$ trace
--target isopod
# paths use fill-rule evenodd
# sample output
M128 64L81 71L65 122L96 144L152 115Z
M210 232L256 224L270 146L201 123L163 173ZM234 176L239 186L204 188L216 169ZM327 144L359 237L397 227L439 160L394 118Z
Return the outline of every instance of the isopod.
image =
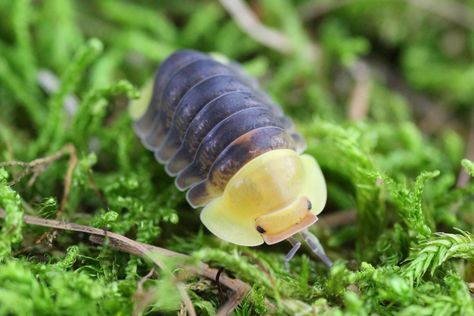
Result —
M186 199L193 208L201 208L200 217L203 224L215 235L224 240L238 245L255 246L265 243L271 245L287 239L294 246L288 255L286 261L292 257L301 244L293 235L298 235L327 265L331 264L316 238L306 230L318 220L317 215L324 209L327 194L325 180L316 160L304 152L306 145L291 119L285 116L282 110L237 63L219 60L211 55L191 50L178 50L162 62L151 83L145 88L141 98L132 104L131 111L134 118L134 130L146 148L153 152L156 159L164 165L167 173L175 178L175 184L180 191L187 191Z

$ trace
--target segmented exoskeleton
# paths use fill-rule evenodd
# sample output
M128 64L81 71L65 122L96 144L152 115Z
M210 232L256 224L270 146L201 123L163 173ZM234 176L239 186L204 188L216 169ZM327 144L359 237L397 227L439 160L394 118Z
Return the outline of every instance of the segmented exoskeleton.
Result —
M237 63L219 61L209 55L191 50L180 50L168 57L161 65L147 91L133 107L140 117L134 122L134 128L145 147L152 151L159 162L164 164L167 174L176 177L175 184L182 191L187 190L187 200L193 208L204 207L200 217L209 230L224 240L243 245L257 245L266 242L270 244L289 238L315 222L326 201L326 189L324 179L314 157L302 154L306 146L303 138L295 130L293 122L283 114L281 108L273 103L268 95L259 89L257 82L247 75Z

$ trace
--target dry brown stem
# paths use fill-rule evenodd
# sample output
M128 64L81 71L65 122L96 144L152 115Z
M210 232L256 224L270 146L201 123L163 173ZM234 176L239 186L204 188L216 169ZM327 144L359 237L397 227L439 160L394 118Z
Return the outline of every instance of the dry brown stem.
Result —
M19 182L24 177L32 173L32 176L28 182L28 186L31 187L34 183L40 174L44 172L52 163L60 159L65 155L69 155L69 160L67 169L64 180L63 191L59 209L55 216L57 220L63 213L68 201L70 192L72 177L73 173L78 161L76 148L71 144L67 144L59 150L51 155L41 158L36 159L30 162L14 161L9 161L0 163L0 167L12 167L17 166L26 168L10 183L13 185ZM42 234L35 242L37 244L41 243L46 238L51 239L51 243L55 235L49 231ZM19 253L29 250L29 248L25 248L16 253Z
M229 315L240 303L250 290L250 286L246 283L238 279L233 279L229 277L224 273L220 273L219 282L233 292L226 303L219 309L217 315ZM207 278L211 280L215 280L220 270L209 267L206 263L199 263L196 265L189 265L183 266L188 272ZM168 257L180 257L185 259L190 257L185 255L163 248L147 244L140 244L148 249L151 253L155 252ZM118 240L112 239L108 239L108 246L115 249L140 256L140 254L132 247ZM90 235L90 240L95 243L103 244L105 241L104 235Z
M256 41L281 53L288 54L293 51L293 46L290 40L281 32L268 27L262 24L246 3L240 0L219 0L222 5L234 19L241 29Z
M346 225L356 222L356 219L357 213L355 209L349 209L351 210L346 210L338 211L333 213L327 214L319 219L318 223L324 227L335 228Z
M351 72L355 82L349 101L348 112L347 114L350 120L357 121L365 119L367 115L369 110L369 106L371 86L371 81L370 68L364 61L360 60L355 63L355 64Z
M69 155L69 161L68 166L64 180L64 188L59 210L56 216L58 218L63 212L69 198L72 175L77 163L77 153L75 147L71 144L67 144L56 152L51 155L41 158L36 159L30 162L12 161L1 162L0 167L12 167L17 166L26 168L10 183L13 185L19 182L25 176L32 174L32 176L28 183L28 186L32 186L39 175L45 171L52 163L60 159L65 155Z
M56 215L56 218L60 218L66 206L69 197L71 185L72 176L78 160L77 157L77 152L74 146L70 144L68 144L63 147L65 151L69 154L69 160L67 169L66 174L64 180L64 184L63 195L60 203L60 207Z
M135 316L141 315L144 310L152 303L156 292L153 288L147 291L144 290L143 286L146 281L152 277L155 272L154 268L152 268L147 275L140 279L137 285L137 289L133 295L133 299L135 302L134 311L133 309L132 315Z
M90 240L95 243L104 244L120 251L139 256L148 259L161 269L165 268L164 263L157 258L156 254L169 257L180 257L185 259L190 257L167 249L147 244L141 243L116 233L88 226L71 223L62 222L57 220L50 220L28 215L24 215L24 222L29 224L63 230L79 232L85 233L91 235ZM250 286L241 280L229 278L225 273L221 273L219 280L221 284L228 288L233 292L226 303L219 309L217 315L229 315L235 308L240 303L250 290ZM204 263L199 263L195 265L183 265L183 268L189 272L213 280L217 278L218 270L210 267ZM195 311L183 285L176 282L181 295L183 303L186 307L189 315L195 315ZM0 218L5 218L5 211L0 208Z
M287 55L293 53L295 50L294 44L287 35L278 30L263 25L248 5L243 0L219 0L221 4L228 12L232 17L240 28L248 35L258 42L283 54ZM320 54L320 47L315 43L311 43L308 48L308 52L311 59L317 59Z

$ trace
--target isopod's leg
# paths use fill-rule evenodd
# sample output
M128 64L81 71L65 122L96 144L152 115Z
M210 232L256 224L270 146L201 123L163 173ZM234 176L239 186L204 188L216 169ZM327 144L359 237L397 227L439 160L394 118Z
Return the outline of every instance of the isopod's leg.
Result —
M316 236L315 236L306 229L301 232L303 239L308 247L311 249L312 253L319 257L328 267L332 267L333 263L332 262L326 254L324 250L324 249Z
M295 255L301 246L301 242L299 242L296 238L292 237L291 237L286 240L292 245L292 248L291 249L285 257L284 260L284 265L286 270L289 271L289 263Z

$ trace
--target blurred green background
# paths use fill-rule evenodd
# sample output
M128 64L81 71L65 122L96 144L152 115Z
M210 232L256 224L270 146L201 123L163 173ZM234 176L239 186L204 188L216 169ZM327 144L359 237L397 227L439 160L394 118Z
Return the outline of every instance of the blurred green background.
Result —
M79 223L106 229L139 241L186 253L248 283L253 288L233 313L237 315L320 315L474 315L472 292L474 288L474 183L469 177L474 175L474 1L443 0L264 0L243 2L235 0L208 1L40 0L0 0L0 168L0 206L7 216L0 224L0 315L74 315L185 314L172 272L179 270L171 259L168 271L157 270L141 287L137 284L154 265L140 258L89 243L87 235L61 231L55 232L23 223L22 214ZM319 223L312 228L336 263L331 270L301 251L286 272L283 261L288 245L254 248L238 247L218 240L201 227L196 211L192 211L163 169L143 147L133 133L127 107L164 58L181 47L217 53L240 62L295 122L308 141L308 152L318 159L328 182L329 201ZM215 282L195 276L184 283L198 315L214 315L222 303Z

